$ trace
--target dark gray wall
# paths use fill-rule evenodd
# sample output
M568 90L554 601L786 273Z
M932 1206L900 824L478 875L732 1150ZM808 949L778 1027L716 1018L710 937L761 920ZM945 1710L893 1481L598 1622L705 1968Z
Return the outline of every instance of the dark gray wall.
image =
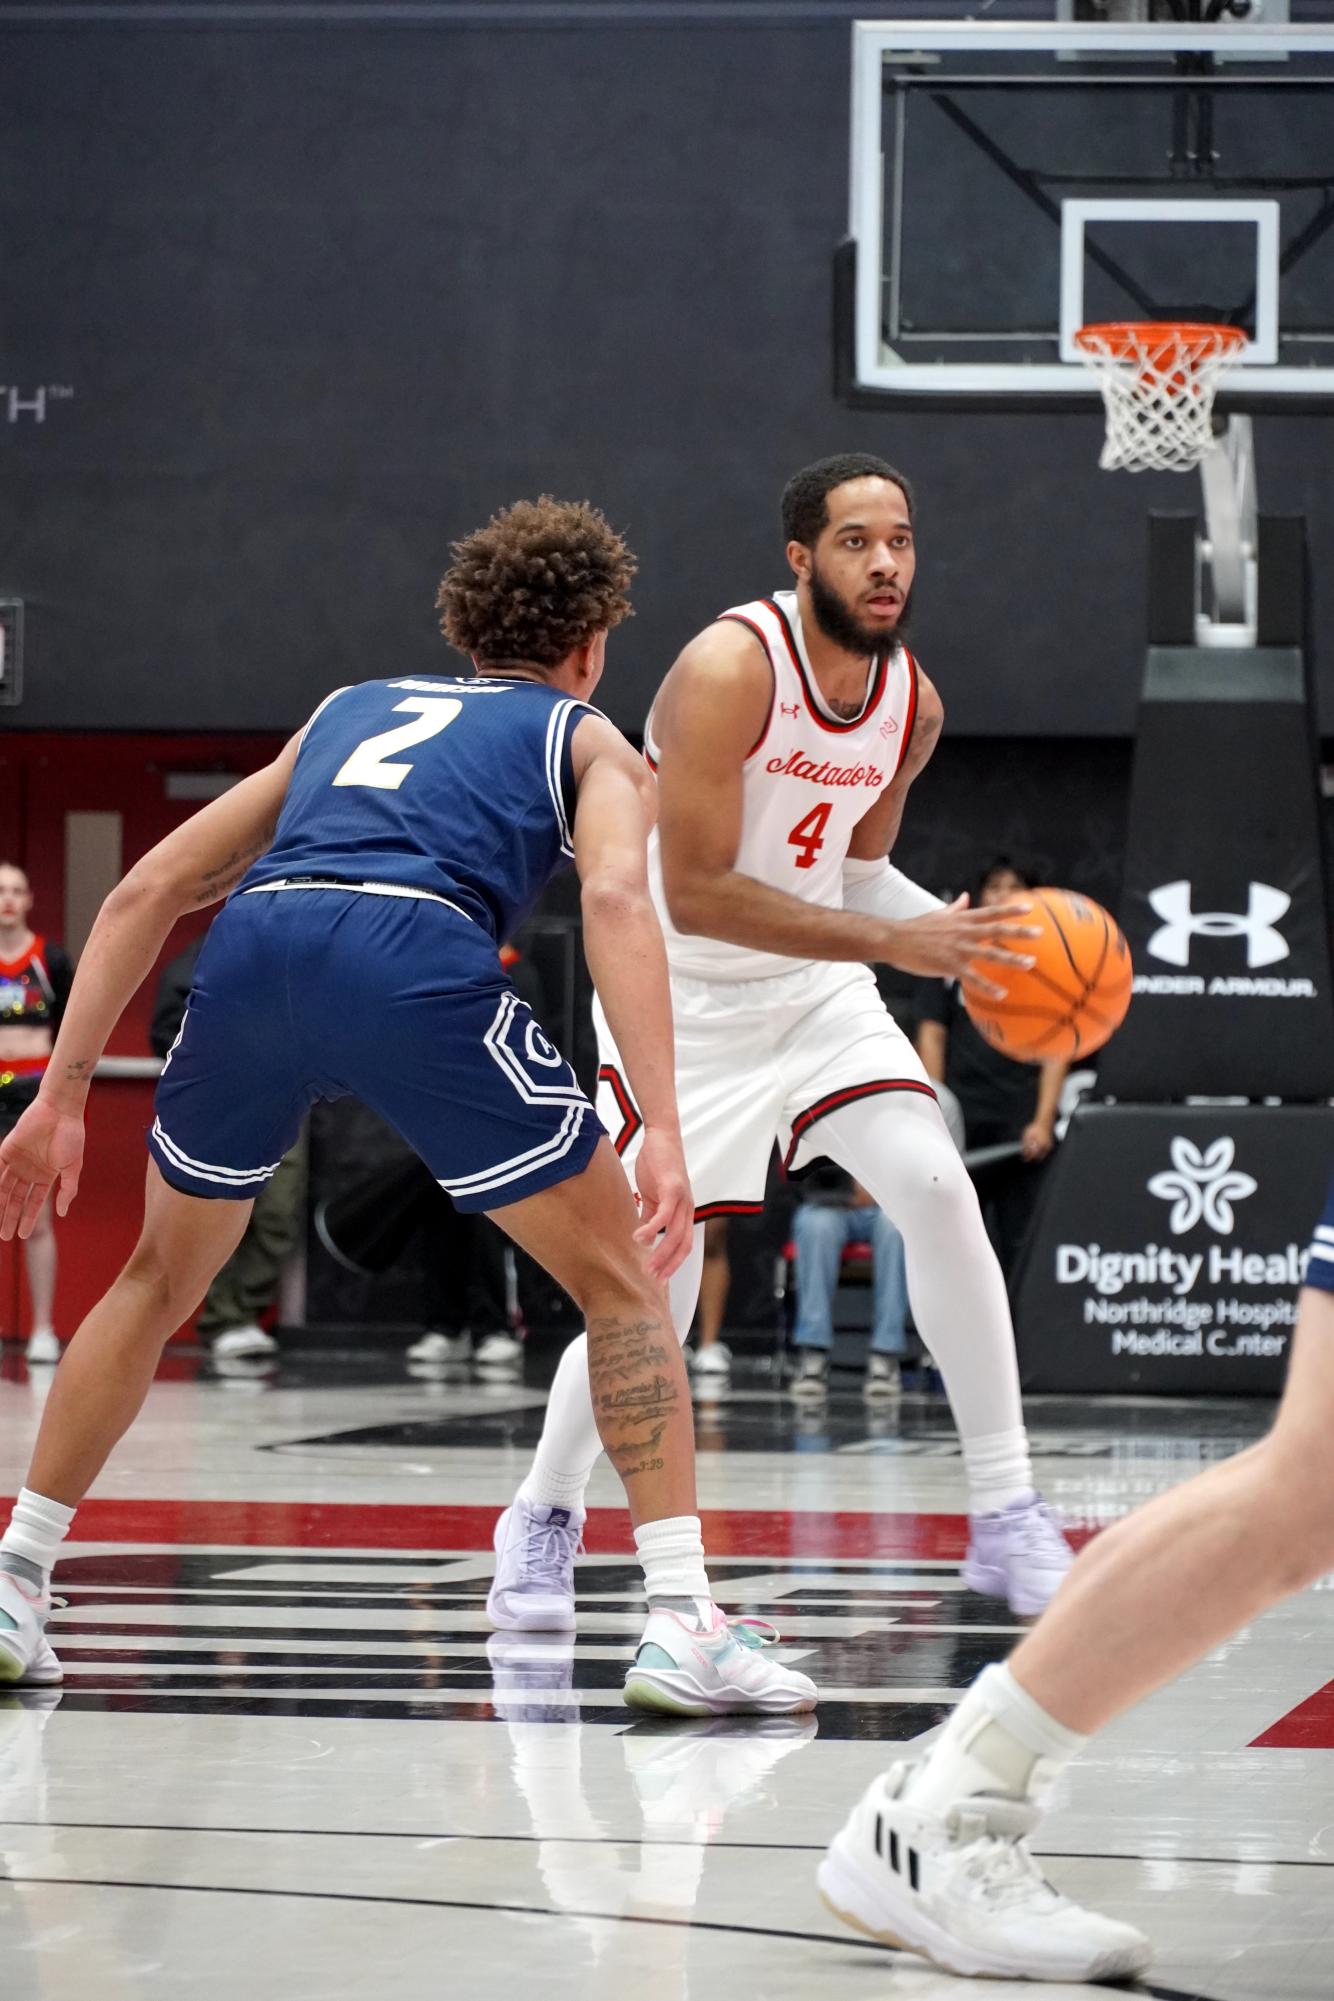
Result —
M839 406L830 387L830 259L846 213L849 8L790 25L633 24L233 27L0 26L0 383L74 391L0 427L0 588L32 601L28 698L3 719L26 727L287 727L338 680L442 665L431 602L450 539L520 492L592 496L626 529L642 560L635 622L616 638L604 699L618 721L636 723L678 645L721 606L784 581L775 496L795 464L850 445L886 452L914 475L922 499L918 647L961 734L1118 734L1132 729L1144 622L1144 519L1150 506L1183 505L1183 482L1102 476L1095 467L1101 419L860 414ZM1259 423L1263 498L1276 509L1307 511L1317 552L1334 542L1329 426L1273 420ZM1317 624L1334 615L1334 565L1317 569Z

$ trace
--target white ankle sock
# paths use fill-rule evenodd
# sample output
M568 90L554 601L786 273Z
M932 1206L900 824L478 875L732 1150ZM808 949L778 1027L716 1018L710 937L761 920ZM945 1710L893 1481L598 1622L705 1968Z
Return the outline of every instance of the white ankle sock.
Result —
M666 1601L696 1601L708 1606L712 1601L711 1587L705 1569L701 1525L698 1517L663 1518L643 1525L634 1530L636 1549L644 1571L646 1595L651 1605Z
M9 1523L0 1542L0 1550L19 1556L36 1565L48 1577L76 1511L23 1487L18 1496Z
M574 1472L564 1472L547 1464L540 1451L519 1490L519 1498L532 1506L545 1506L565 1508L580 1515L584 1514L584 1498L591 1467Z
M970 1511L975 1514L1001 1510L1017 1499L1032 1497L1033 1489L1032 1471L1026 1431L1022 1425L1003 1431L962 1439L962 1451L969 1490Z
M1019 1684L1004 1663L988 1667L964 1696L908 1787L907 1799L929 1811L942 1812L962 1799L980 1794L1036 1800L1087 1740L1049 1715Z

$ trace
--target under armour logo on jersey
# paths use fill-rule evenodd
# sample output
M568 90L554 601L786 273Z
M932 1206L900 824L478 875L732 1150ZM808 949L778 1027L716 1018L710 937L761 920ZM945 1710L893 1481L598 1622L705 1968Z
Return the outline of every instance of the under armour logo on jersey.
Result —
M1247 967L1253 969L1273 964L1289 956L1289 946L1275 925L1291 906L1291 896L1273 886L1251 881L1246 914L1227 912L1194 913L1189 880L1179 880L1150 891L1147 902L1163 923L1148 940L1147 952L1179 968L1188 965L1192 936L1245 937Z
M886 739L897 732L899 727L897 720L890 715L881 723L880 732L882 739Z
M800 713L800 709L799 705L795 703L791 705L785 704L780 704L780 711L784 716L797 717Z

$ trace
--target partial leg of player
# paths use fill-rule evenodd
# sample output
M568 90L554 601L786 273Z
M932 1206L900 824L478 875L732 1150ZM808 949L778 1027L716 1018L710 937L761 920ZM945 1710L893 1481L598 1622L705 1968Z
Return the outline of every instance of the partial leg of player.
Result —
M603 1141L583 1174L494 1213L496 1220L568 1290L586 1315L589 1382L598 1435L625 1487L650 1608L648 1623L626 1682L627 1703L682 1714L804 1711L818 1700L813 1682L773 1657L752 1622L730 1622L714 1603L706 1572L695 1494L693 1414L685 1368L664 1292L644 1271L632 1239L637 1220L628 1184L609 1142ZM546 1507L544 1521L518 1503L511 1511L501 1558L506 1577L517 1580L524 1565L537 1577L554 1572L575 1531L573 1512ZM560 1538L545 1554L510 1554L520 1535L528 1546L540 1536ZM569 1522L553 1522L553 1512L569 1512Z
M1143 1970L1152 1956L1148 1941L1122 1922L1080 1909L1046 1885L1024 1844L1054 1778L1094 1732L1207 1652L1271 1604L1315 1581L1334 1565L1334 1478L1327 1441L1334 1414L1334 1295L1314 1284L1303 1291L1287 1389L1273 1429L1264 1442L1163 1495L1104 1533L1082 1554L1054 1605L1004 1666L989 1667L969 1691L923 1762L876 1779L828 1850L818 1876L824 1900L860 1930L922 1952L956 1971L1040 1978L1112 1978ZM897 1864L911 1847L919 1859L906 1874Z
M61 1679L60 1666L46 1639L51 1571L76 1507L142 1406L167 1338L195 1308L242 1235L251 1207L250 1201L214 1201L187 1196L170 1187L151 1161L147 1173L144 1223L135 1251L108 1293L89 1313L69 1344L50 1390L25 1487L0 1545L0 1681L48 1683Z
M941 1372L961 1439L970 1495L970 1538L962 1578L976 1592L1005 1599L1018 1616L1038 1615L1049 1603L1070 1568L1073 1554L1034 1486L1020 1397L1013 1329L1002 1275L984 1226L974 1189L934 1102L915 1092L888 1092L859 1099L825 1116L820 1128L827 1153L865 1186L903 1235L914 1319Z

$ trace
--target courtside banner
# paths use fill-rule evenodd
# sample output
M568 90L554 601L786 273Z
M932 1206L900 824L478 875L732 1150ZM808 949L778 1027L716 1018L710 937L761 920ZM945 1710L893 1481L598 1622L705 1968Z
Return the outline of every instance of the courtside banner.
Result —
M1043 1200L1017 1276L1015 1310L1023 1388L1032 1391L1229 1395L1274 1394L1281 1388L1309 1242L1334 1168L1334 1108L1304 1106L1168 1107L1085 1105L1078 1110L1047 1174Z
M1118 1098L1149 1102L1211 1094L1308 1100L1334 1095L1334 999L1331 986L1330 917L1323 859L1318 776L1301 653L1294 649L1212 650L1157 647L1150 652L1135 755L1120 919L1135 967L1134 994L1126 1023L1108 1047L1100 1072L1101 1088Z

